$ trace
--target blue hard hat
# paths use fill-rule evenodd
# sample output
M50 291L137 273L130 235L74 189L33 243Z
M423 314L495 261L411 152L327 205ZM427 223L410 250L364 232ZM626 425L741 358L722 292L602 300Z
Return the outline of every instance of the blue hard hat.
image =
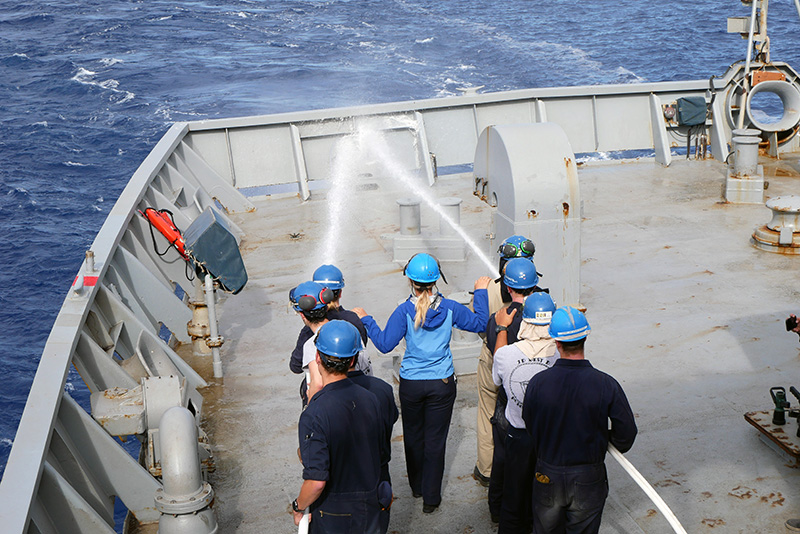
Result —
M530 259L524 258L514 258L506 262L503 281L507 287L515 289L526 289L534 287L538 283L539 279L534 263Z
M307 311L318 310L334 300L331 290L313 281L302 283L290 291L290 301L296 311Z
M440 276L440 270L438 262L434 257L426 253L418 253L411 257L404 269L403 274L413 281L424 284L436 282Z
M341 320L333 320L324 324L319 330L315 339L315 345L318 351L328 356L343 359L350 358L358 354L363 348L361 337L357 328L352 324L347 321Z
M578 310L570 306L566 306L557 309L553 314L550 322L549 331L550 336L555 340L563 342L577 341L585 338L591 331L591 329L584 314Z
M345 285L343 275L340 269L333 265L325 264L315 270L312 277L313 281L322 285L332 290L339 290L346 286Z
M525 299L522 312L522 317L524 321L537 325L546 325L550 323L553 313L556 309L555 303L550 295L545 292L534 292Z
M520 235L512 235L502 242L498 250L498 254L504 258L510 258L519 257L530 258L534 255L535 249L534 243L530 240Z

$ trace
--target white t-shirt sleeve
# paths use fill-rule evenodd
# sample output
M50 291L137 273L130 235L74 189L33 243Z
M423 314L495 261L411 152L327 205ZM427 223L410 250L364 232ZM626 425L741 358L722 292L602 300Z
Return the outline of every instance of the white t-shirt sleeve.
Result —
M506 351L503 350L506 348L505 346L498 349L495 354L493 359L492 374L493 381L496 386L502 386L502 374L503 359Z
M312 337L307 340L303 346L303 356L302 365L304 368L308 366L309 363L315 359L316 353L316 347L314 343L314 338Z

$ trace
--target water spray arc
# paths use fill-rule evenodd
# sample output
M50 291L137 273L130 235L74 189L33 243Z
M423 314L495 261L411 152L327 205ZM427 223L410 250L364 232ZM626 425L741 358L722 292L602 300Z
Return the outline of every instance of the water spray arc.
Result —
M469 247L485 265L494 278L499 276L495 265L475 241L451 215L452 210L449 205L441 205L428 188L422 186L417 176L412 172L405 169L399 158L392 150L381 131L371 128L359 128L352 134L342 139L336 147L333 159L328 207L330 224L326 237L326 246L324 257L331 262L335 257L335 247L341 227L342 218L353 211L345 209L345 203L352 201L355 191L356 179L362 171L363 162L367 162L376 169L384 179L401 183L409 195L419 199L439 216Z

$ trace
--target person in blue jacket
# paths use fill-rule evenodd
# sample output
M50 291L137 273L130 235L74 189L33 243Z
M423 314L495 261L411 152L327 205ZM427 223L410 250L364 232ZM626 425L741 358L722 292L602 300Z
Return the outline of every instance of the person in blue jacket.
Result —
M415 497L423 497L423 512L432 513L441 502L441 490L445 459L445 447L456 394L456 385L452 355L449 345L453 327L477 333L485 330L488 319L488 298L486 288L491 278L480 277L474 284L474 312L462 304L442 297L435 285L440 276L438 261L430 254L420 253L411 257L403 272L409 278L412 292L410 297L396 308L390 317L384 330L361 308L352 309L361 318L374 345L383 353L391 352L405 337L406 349L400 369L399 395L401 408L407 471L412 492Z

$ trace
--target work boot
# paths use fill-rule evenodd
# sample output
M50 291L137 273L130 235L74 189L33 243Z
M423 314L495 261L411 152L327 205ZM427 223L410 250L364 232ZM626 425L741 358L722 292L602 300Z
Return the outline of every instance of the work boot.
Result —
M490 478L483 475L479 470L476 465L473 472L473 478L477 481L484 487L488 487L490 483Z
M800 532L800 519L788 519L785 523L786 528L790 531L796 532Z

